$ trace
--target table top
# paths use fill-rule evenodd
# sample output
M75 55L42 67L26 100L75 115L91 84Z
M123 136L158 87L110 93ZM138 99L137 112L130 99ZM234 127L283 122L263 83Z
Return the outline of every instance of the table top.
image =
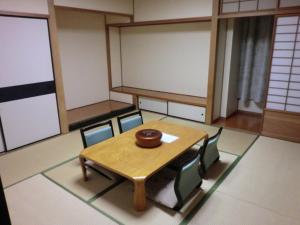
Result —
M153 121L147 123L109 139L84 149L80 154L80 156L92 161L101 166L109 170L119 174L131 180L146 179L169 162L174 159L199 141L208 137L207 133L199 128L199 129L158 121ZM153 148L143 148L136 145L135 133L142 129L157 129L164 133L176 136L179 138L178 139L170 143L163 142L160 146Z

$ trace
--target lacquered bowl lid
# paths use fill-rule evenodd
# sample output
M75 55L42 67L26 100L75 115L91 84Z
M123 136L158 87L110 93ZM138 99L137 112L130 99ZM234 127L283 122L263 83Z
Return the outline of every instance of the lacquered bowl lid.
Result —
M162 132L158 130L152 129L144 129L137 132L136 131L135 137L136 135L137 144L142 147L146 147L150 148L151 147L155 147L161 144L161 140L160 140L162 136Z

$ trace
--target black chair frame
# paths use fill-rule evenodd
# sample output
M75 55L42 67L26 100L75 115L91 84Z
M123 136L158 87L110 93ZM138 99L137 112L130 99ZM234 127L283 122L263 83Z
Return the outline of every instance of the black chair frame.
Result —
M112 122L111 120L108 121L96 124L83 128L80 129L81 136L84 147L85 148L87 148L87 144L85 138L84 133L89 130L99 127L103 126L108 125L111 127L112 132L112 136L114 136L114 134Z
M200 168L200 172L202 175L202 176L207 172L204 166L204 155L207 148L207 146L211 140L212 140L218 137L221 133L223 129L223 127L220 127L217 133L213 136L206 139L205 139L203 144L200 148L199 150L200 158L200 164L201 162ZM219 156L215 161L216 163L219 159Z
M117 119L119 129L120 133L120 134L124 132L121 125L121 120L126 118L129 117L136 115L140 115L141 117L142 125L143 123L143 119L141 111L140 110L138 111L128 114L122 116L118 116Z

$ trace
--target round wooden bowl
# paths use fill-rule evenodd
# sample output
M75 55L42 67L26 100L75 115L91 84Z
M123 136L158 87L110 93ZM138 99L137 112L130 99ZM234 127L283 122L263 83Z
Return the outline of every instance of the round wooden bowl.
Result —
M136 137L136 144L140 146L141 147L147 148L151 148L159 146L161 144L161 140L162 134L159 130L151 129L144 129L144 130L137 131L135 135Z

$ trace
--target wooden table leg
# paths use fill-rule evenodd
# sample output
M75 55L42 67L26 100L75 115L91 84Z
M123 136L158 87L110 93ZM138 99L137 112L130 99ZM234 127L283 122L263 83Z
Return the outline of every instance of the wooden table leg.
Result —
M87 175L85 164L85 160L86 162L85 158L80 157L80 162L83 174L84 181L87 181L88 180Z
M145 185L145 181L144 179L142 180L138 180L134 181L134 206L137 211L142 211L146 209L146 200Z

